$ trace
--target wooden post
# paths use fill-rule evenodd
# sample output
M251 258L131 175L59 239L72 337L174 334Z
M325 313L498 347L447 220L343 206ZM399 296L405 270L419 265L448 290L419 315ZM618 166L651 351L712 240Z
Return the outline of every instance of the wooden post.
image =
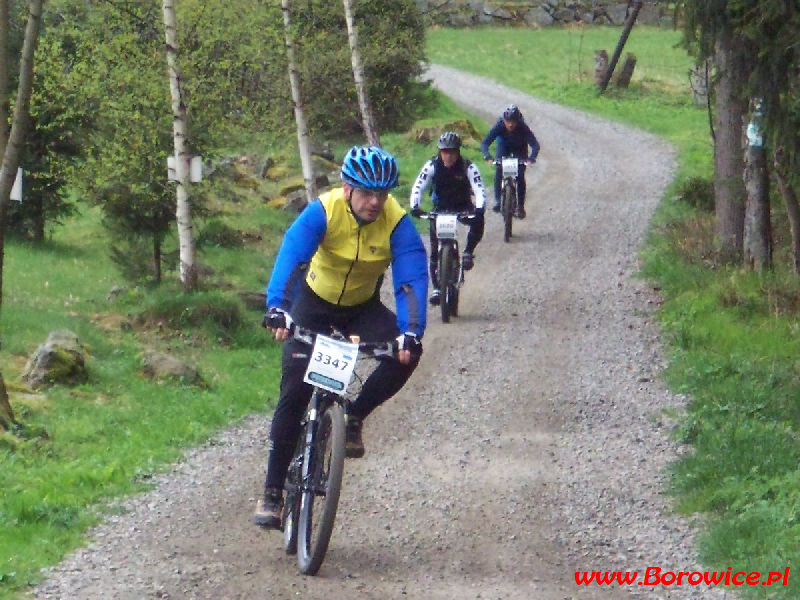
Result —
M594 51L595 62L594 71L594 76L595 84L599 87L601 86L608 69L608 52L604 49Z
M643 4L643 0L635 0L633 8L626 21L621 35L604 78L600 86L600 93L605 91L610 80L625 44Z
M637 61L636 56L632 53L628 53L618 74L615 80L615 86L619 88L626 88L629 86Z

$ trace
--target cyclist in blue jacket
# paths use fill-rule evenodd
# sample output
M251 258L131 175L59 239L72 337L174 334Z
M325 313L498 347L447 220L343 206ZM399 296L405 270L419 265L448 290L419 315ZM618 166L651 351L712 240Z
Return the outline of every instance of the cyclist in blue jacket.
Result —
M280 528L284 482L312 390L303 380L309 360L309 346L288 336L292 323L311 330L324 331L333 326L346 335L359 335L362 342L383 341L397 337L399 344L397 360L384 359L365 381L347 416L346 456L363 457L364 447L361 438L361 422L377 407L400 390L416 368L422 351L421 339L426 325L427 267L425 249L420 236L408 215L389 191L398 184L398 168L395 158L380 147L355 147L348 151L341 168L342 186L324 194L307 206L285 233L267 289L267 327L277 319L281 326L271 328L277 340L284 341L280 395L272 420L264 494L255 511L254 522L262 527ZM396 315L380 301L380 289L385 271L391 263Z
M511 103L504 111L502 115L488 133L481 143L481 149L484 160L493 161L488 148L497 139L496 157L500 159L507 157L515 157L528 163L535 163L540 149L540 145L531 129L524 120L519 108ZM526 193L525 162L521 162L519 167L517 195L518 199L516 216L523 220L526 215L524 207ZM502 165L497 165L495 175L494 186L495 202L493 208L494 212L500 212L500 200L502 176Z

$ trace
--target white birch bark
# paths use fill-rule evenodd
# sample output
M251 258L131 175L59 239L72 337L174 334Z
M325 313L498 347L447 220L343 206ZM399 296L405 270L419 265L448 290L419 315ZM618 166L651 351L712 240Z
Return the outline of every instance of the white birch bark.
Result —
M348 38L351 54L351 61L354 78L362 120L362 125L366 139L372 145L380 146L380 140L378 131L375 125L366 86L366 81L358 45L358 35L353 16L352 0L343 0L348 33Z
M3 153L0 171L0 304L2 303L3 285L4 234L6 225L6 218L12 186L16 177L20 154L28 119L34 74L34 57L41 23L43 0L28 0L28 16L20 62L20 69L16 103L14 108L13 121ZM7 48L1 50L7 53Z
M289 0L281 0L281 7L283 12L288 70L292 98L297 131L298 145L307 200L309 203L315 198L317 193L311 157L310 138L300 91L299 80L294 51L293 36L291 30L290 5Z
M0 155L4 153L6 144L8 137L8 116L10 108L9 100L8 79L8 67L9 55L8 34L10 22L9 11L9 0L0 0Z
M182 78L177 59L177 29L174 0L163 0L162 6L166 37L166 52L172 104L175 176L176 182L176 217L179 245L180 278L185 291L194 291L197 287L198 279L195 261L195 247L189 198L189 165L190 157L187 138L187 108L183 97Z

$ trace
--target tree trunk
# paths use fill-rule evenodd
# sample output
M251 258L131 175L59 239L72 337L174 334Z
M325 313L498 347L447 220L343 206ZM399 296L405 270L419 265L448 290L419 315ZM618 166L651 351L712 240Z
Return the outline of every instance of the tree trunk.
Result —
M189 198L189 163L191 158L188 146L187 107L183 96L182 77L177 60L177 30L174 0L163 0L162 6L166 37L166 50L172 105L175 173L176 183L176 217L179 245L180 278L185 291L191 292L197 290L198 276L195 261L195 247Z
M612 76L617 63L620 57L625 44L634 24L643 5L643 0L634 0L633 8L624 25L623 30L612 57L607 70L600 85L600 93L605 91Z
M45 229L46 225L44 199L42 195L37 195L34 201L32 198L30 201L32 206L31 211L31 230L33 239L38 242L43 242L45 238Z
M9 43L8 34L10 22L8 0L0 0L0 154L4 153L8 137L8 120L10 107L9 96L9 74L8 70L9 54Z
M788 219L790 225L793 262L794 271L800 274L800 205L796 191L788 182L786 175L786 170L781 161L782 152L779 150L775 152L774 164L775 168L774 172L778 188L784 200L786 206Z
M12 125L4 151L0 173L0 307L2 303L2 282L4 250L4 234L6 226L8 205L10 200L10 192L16 177L20 153L29 119L29 109L32 90L34 59L35 50L38 40L39 30L41 21L43 0L29 0L28 7L28 16L20 62L19 81Z
M153 277L156 284L160 284L162 279L161 262L162 262L161 249L161 241L158 234L154 232L153 237Z
M290 85L296 123L298 142L298 148L300 156L307 202L311 202L315 198L317 193L315 180L313 172L313 164L311 159L310 138L300 91L299 79L294 52L293 37L291 29L290 6L289 0L281 0L281 7L283 12L285 31L286 48Z
M362 125L366 139L371 145L380 146L380 140L378 131L375 125L367 91L366 81L361 60L358 44L358 33L353 19L352 0L343 0L348 32L348 38L351 54L352 69L362 118Z
M744 182L746 193L746 204L744 234L744 260L754 271L762 271L772 268L772 243L770 215L769 183L761 125L762 115L760 101L754 101L747 133L748 144L745 155Z
M743 118L746 112L746 104L742 102L737 92L739 82L742 75L742 68L735 59L733 36L729 32L720 34L715 58L718 76L715 96L716 120L714 153L715 175L714 183L715 205L715 230L721 258L725 262L739 262L742 258L746 192L745 191L742 175L744 160L742 144L743 134L742 130Z
M7 430L16 423L3 379L2 373L0 371L0 429Z

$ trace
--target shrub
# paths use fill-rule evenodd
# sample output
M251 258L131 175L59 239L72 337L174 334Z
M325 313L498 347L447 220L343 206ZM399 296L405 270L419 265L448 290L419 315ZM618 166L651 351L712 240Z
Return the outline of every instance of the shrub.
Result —
M713 183L711 179L698 176L688 178L679 185L677 192L677 198L681 201L699 210L710 212L714 210L714 196Z

